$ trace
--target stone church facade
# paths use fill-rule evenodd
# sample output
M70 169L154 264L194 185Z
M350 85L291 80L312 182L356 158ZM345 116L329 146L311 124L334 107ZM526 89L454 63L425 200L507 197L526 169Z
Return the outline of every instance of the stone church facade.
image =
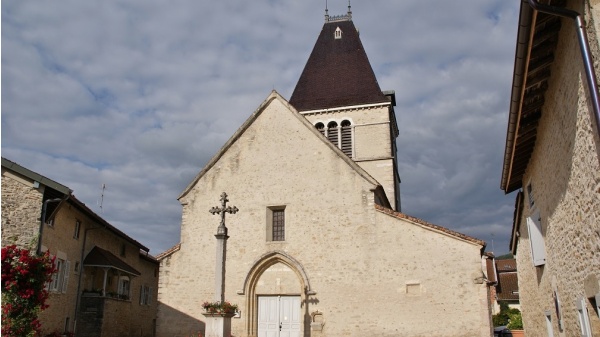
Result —
M482 270L483 241L426 222L400 212L399 177L397 173L395 139L398 133L394 110L394 93L380 90L353 23L350 10L347 16L328 17L290 101L273 91L268 97L199 173L179 197L183 208L180 244L158 256L160 267L157 328L157 336L188 336L206 331L202 303L215 297L215 235L219 219L208 211L218 205L220 193L227 192L231 204L239 208L239 213L227 215L228 235L226 260L225 299L239 306L239 312L232 320L232 336L489 336L491 332L487 283Z

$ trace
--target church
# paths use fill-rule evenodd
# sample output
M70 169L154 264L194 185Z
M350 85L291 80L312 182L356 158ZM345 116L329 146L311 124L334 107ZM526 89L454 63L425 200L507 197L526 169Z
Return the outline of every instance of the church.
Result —
M325 16L325 22L289 101L273 90L182 192L178 199L183 206L180 243L157 257L160 262L157 325L157 336L205 336L206 320L202 303L215 300L217 229L220 219L208 210L220 204L220 196L226 192L230 207L240 210L226 216L227 235L224 298L239 307L231 322L231 336L312 336L491 336L490 305L484 257L485 242L405 214L401 212L400 179L397 168L395 92L381 90L360 39L349 5L347 15Z

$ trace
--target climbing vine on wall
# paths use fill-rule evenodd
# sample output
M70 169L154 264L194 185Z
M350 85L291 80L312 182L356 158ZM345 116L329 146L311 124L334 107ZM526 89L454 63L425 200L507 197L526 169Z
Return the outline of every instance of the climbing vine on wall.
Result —
M20 337L24 336L31 337L39 335L41 327L38 317L39 312L47 308L46 301L49 295L45 285L50 282L55 271L54 258L51 258L48 252L40 256L33 254L27 249L16 248L15 244L1 248L1 260L2 320L1 335L7 337Z

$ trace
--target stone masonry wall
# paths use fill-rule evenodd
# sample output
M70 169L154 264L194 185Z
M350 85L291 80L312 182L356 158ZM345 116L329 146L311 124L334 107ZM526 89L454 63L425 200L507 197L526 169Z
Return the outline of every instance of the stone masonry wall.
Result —
M378 107L363 108L350 110L335 110L316 114L304 115L313 125L321 121L325 126L331 121L336 121L339 125L344 118L352 122L353 128L353 137L354 153L353 160L355 161L381 184L392 207L394 207L396 188L394 178L396 174L394 170L392 156L392 138L390 134L389 106L382 106Z
M230 204L241 209L236 215L226 215L229 232L225 298L240 306L241 316L232 320L233 336L252 335L255 295L279 293L302 296L303 335L330 337L338 336L480 336L490 332L487 304L486 286L482 281L480 245L383 213L375 208L372 184L344 161L287 110L286 104L276 99L182 199L183 208L180 249L162 260L159 297L158 336L182 337L204 329L201 303L214 297L215 236L219 218L207 212L211 207L219 205L219 196L224 191L229 194ZM285 206L285 241L266 241L267 207ZM260 266L265 256L276 254L294 261L285 267L280 264ZM321 331L311 330L311 315L318 312L323 323ZM245 282L255 274L259 275L254 289ZM288 268L295 271L296 279L291 278ZM306 296L305 290L315 291Z
M563 19L559 43L552 71L552 76L538 129L536 146L523 181L524 187L531 183L536 206L540 213L547 258L544 267L533 267L526 219L533 211L527 204L527 195L520 227L517 256L520 296L526 333L527 336L548 336L545 314L550 312L554 334L562 336L580 335L580 327L575 300L587 297L585 283L591 283L598 290L600 274L600 145L589 108L585 77L573 22L569 19ZM600 335L600 321L590 302L586 301L594 335ZM564 329L559 329L557 313L554 302L553 291L558 294ZM594 30L589 30L591 43L597 55L598 37ZM598 9L594 8L592 13L598 20ZM574 9L582 13L586 10L580 7Z
M2 168L2 181L1 186L2 192L1 218L2 230L2 246L14 244L20 247L36 248L36 241L39 230L43 193L43 185L39 189L33 188L33 182L27 180L8 171Z

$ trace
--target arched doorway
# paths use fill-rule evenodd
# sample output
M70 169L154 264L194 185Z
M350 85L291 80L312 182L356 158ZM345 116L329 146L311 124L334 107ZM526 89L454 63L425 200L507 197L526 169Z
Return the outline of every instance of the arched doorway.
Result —
M317 294L311 289L308 277L301 264L285 252L275 251L266 254L257 259L247 274L241 294L245 295L246 307L246 332L248 336L257 336L269 333L276 336L304 336L310 331L310 317L307 306L307 300L308 296Z

